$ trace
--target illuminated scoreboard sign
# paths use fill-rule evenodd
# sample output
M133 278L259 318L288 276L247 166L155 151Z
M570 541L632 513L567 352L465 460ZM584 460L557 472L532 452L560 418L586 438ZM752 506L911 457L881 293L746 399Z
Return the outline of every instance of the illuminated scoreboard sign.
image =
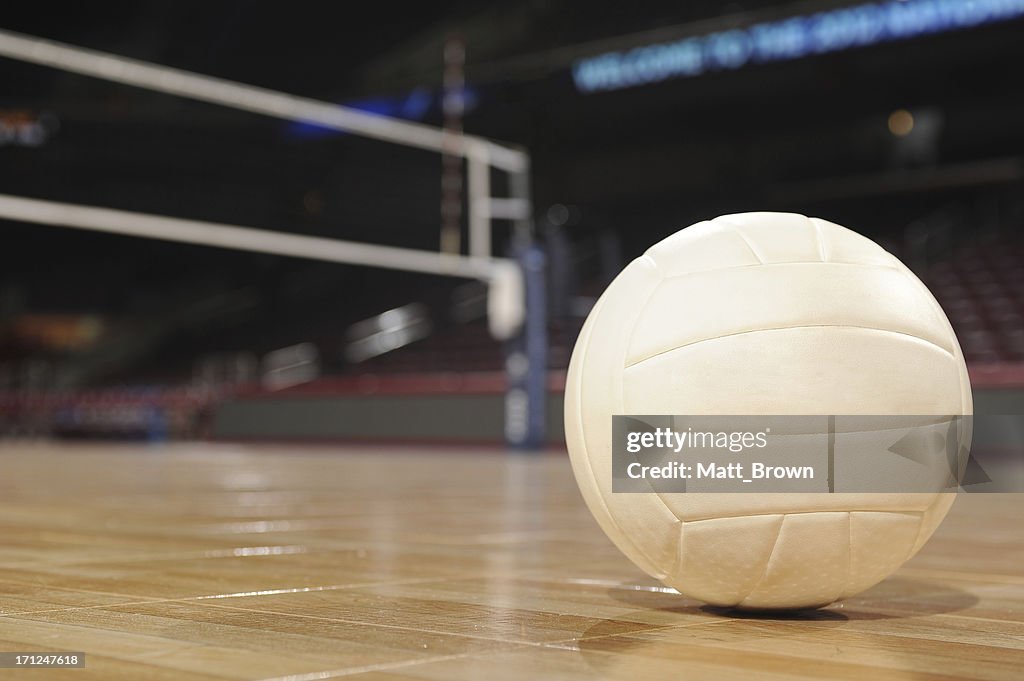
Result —
M586 93L621 89L676 78L696 76L708 72L738 69L748 64L788 60L1003 21L1024 16L1024 0L895 0L888 2L873 2L734 29L585 58L573 63L573 76L577 89Z

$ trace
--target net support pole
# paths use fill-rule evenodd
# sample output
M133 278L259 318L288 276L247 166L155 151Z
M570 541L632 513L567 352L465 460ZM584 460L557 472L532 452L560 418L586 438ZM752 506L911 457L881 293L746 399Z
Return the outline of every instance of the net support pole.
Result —
M513 217L513 241L524 245L533 241L532 203L529 156L522 152L521 160L521 168L509 171L509 192L512 200L520 209Z
M473 146L467 158L467 182L469 213L468 219L469 241L469 255L477 257L490 257L492 249L491 241L492 215L490 208L491 197L490 178L490 161L488 149L482 146Z
M547 328L546 253L537 243L530 243L517 248L516 258L523 272L526 303L524 323L519 334L506 342L506 359L507 389L505 401L505 434L507 444L513 448L528 451L542 450L546 442L548 337Z

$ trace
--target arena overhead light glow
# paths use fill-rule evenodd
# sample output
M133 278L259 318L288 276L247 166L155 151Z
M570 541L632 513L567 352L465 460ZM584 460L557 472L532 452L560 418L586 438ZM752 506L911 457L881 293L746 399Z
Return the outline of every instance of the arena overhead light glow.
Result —
M809 15L798 15L783 20L759 23L751 26L597 55L576 61L572 69L577 90L586 93L622 89L677 78L696 76L707 72L733 70L749 64L788 60L1004 21L1024 16L1024 0L892 0L888 2L871 2Z

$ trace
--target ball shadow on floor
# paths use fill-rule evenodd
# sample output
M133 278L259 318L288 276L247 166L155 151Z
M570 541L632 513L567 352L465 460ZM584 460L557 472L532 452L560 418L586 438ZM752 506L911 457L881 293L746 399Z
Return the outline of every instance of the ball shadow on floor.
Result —
M876 630L871 622L933 615L965 610L979 603L974 595L950 585L909 578L892 578L853 598L823 608L791 611L749 611L709 606L679 595L625 585L607 590L610 598L640 610L679 614L679 621L622 634L622 617L601 622L584 631L575 643L583 661L606 679L677 679L682 664L688 669L689 678L716 678L730 670L737 673L753 668L813 674L819 662L813 651L826 648L838 656L835 661L856 665L875 664L905 671L914 668L914 659L889 646L879 646L890 626Z
M766 620L818 622L841 622L853 620L892 619L962 611L978 603L977 597L957 587L921 579L894 577L848 599L820 608L793 610L747 610L702 604L684 596L631 588L627 586L609 588L608 595L617 601L637 607L692 615L698 613L740 620Z

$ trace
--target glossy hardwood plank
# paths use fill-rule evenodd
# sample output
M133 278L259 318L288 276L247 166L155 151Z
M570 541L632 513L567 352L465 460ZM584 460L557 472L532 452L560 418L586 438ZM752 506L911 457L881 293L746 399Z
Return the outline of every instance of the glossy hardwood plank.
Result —
M637 570L607 541L583 506L564 455L508 456L495 452L319 447L68 445L3 443L0 451L0 650L83 650L89 655L87 669L42 672L54 679L285 679L299 681L350 676L369 679L751 679L1024 679L1024 495L964 495L926 549L892 578L869 591L822 611L791 616L736 616L684 598Z

